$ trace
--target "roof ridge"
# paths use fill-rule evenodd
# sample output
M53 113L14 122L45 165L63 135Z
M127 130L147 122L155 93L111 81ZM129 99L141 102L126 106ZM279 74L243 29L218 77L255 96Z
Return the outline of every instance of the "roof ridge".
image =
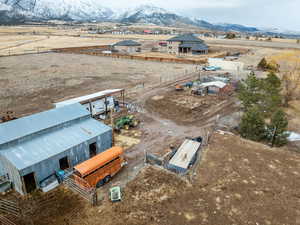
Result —
M34 114L14 120L0 124L0 146L4 144L10 143L19 139L27 137L32 134L41 132L58 126L84 117L90 116L90 114L83 106L78 103L70 105L64 107L51 109L49 110Z

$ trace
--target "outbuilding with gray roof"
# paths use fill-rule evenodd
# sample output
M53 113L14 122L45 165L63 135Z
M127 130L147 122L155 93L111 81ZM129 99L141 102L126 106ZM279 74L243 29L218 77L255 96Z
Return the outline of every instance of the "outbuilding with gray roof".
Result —
M62 170L71 168L97 154L104 151L112 146L112 129L104 124L92 118L89 112L81 105L79 103L54 109L29 116L15 120L0 124L0 174L7 175L12 183L15 190L21 194L25 194L39 188L44 180Z
M118 42L113 45L113 49L118 52L127 54L129 53L140 52L141 50L141 44L135 41L131 40L125 40Z

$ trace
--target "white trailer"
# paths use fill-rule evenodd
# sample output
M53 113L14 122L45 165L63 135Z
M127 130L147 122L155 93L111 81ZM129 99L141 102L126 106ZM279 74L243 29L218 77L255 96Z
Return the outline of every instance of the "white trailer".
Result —
M78 103L82 104L91 114L94 117L106 113L112 109L114 109L116 105L116 101L114 96L113 95L120 93L122 98L124 99L124 89L109 89L111 90L106 90L92 94L75 98L60 102L54 103L55 108L63 107L69 105L73 104Z
M244 63L235 61L227 61L222 58L209 58L208 60L209 66L218 67L219 67L223 70L230 71L236 71L240 72L244 70Z

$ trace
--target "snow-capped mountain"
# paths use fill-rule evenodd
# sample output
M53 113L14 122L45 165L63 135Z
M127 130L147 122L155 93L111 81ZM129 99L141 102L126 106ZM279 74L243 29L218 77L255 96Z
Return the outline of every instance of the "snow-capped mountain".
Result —
M157 7L153 5L142 5L134 9L131 9L127 11L119 17L120 22L139 23L144 23L160 25L175 25L183 21L183 17L180 16L174 13L168 11L162 8Z
M51 19L61 19L65 20L67 19L80 21L97 20L109 20L113 15L113 11L101 5L98 0L35 0L0 0L1 7L0 11L8 11L9 6L11 8L20 14L21 13L25 15L30 18L39 18L44 20ZM1 10L2 7L5 10Z
M144 23L160 25L190 25L210 30L227 31L251 32L255 32L259 29L252 27L248 27L240 25L234 24L213 24L203 20L199 19L193 19L181 16L177 14L155 6L153 5L142 5L135 9L126 11L120 18L120 22L140 23Z
M224 31L229 31L248 32L258 32L259 30L258 28L254 27L245 26L237 24L220 23L214 24L208 22L200 19L193 19L194 23L199 27L211 30Z
M133 16L137 14L139 14L145 16L150 16L154 14L168 14L172 13L162 8L157 7L151 4L143 4L133 9L126 9L122 16L120 17L124 17L124 18Z
M133 23L140 23L170 26L194 26L209 30L224 31L252 32L271 33L281 33L281 31L275 29L271 30L245 26L236 24L213 24L201 19L188 18L155 6L153 5L142 5L136 8L126 10L120 14L120 10L114 11L102 5L100 0L0 0L0 24L10 24L21 23L25 21L36 20L42 21L54 19L62 20L87 21L105 21ZM290 31L287 33L294 33Z

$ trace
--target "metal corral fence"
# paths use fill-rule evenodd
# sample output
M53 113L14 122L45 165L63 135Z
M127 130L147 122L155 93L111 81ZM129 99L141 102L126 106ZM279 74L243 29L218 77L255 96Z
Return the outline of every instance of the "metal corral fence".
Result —
M21 216L21 210L17 202L1 199L0 202L0 213L5 214L11 215L17 217Z
M97 192L95 188L89 189L91 190L84 189L77 184L73 179L69 177L70 178L66 178L64 181L65 186L67 187L74 192L78 194L83 198L91 203L92 206L96 206L98 201L97 194Z
M15 223L5 217L1 215L0 216L0 225L17 225Z
M184 176L188 174L191 174L190 180L192 181L194 175L201 161L203 153L204 153L205 149L209 142L209 140L215 129L214 124L211 125L213 126L209 128L204 130L202 137L201 145L194 158L192 163L192 167L184 173L180 173L181 176ZM175 171L171 170L168 167L169 160L176 154L177 149L172 149L172 151L168 153L161 157L155 155L147 152L146 150L145 153L145 157L144 159L145 163L152 165L158 166L162 168L176 173Z

